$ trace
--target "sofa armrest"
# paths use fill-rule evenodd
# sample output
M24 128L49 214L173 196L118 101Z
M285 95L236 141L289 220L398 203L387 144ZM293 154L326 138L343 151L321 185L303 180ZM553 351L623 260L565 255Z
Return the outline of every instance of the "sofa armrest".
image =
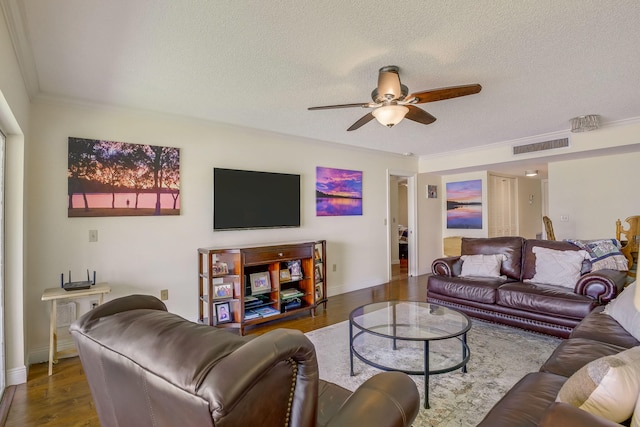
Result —
M545 412L541 421L538 425L540 427L555 427L559 426L568 427L582 427L586 426L593 427L620 427L621 425L568 404L555 402Z
M418 413L420 405L420 397L414 381L408 375L398 372L384 372L374 376L363 383L346 401L337 413L329 421L326 427L377 426L411 426Z
M458 276L461 271L462 261L459 256L454 256L448 257L439 258L433 261L432 266L432 273L435 275L451 277Z
M575 292L579 294L588 296L596 300L601 304L606 304L617 296L623 290L626 280L627 272L608 269L604 269L582 275L576 284L575 288Z

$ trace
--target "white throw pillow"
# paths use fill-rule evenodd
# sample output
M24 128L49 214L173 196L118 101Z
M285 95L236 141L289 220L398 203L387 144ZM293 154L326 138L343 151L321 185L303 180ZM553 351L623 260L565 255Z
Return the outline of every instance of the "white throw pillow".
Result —
M640 311L635 307L634 301L637 284L634 282L625 288L615 299L611 301L605 306L604 313L608 314L614 319L628 332L636 339L640 341Z
M537 283L562 286L573 289L581 275L582 263L588 257L588 253L583 250L574 251L570 250L565 251L557 250L537 246L532 248L532 252L536 255L535 267L536 273L531 279L524 281Z
M614 355L602 357L587 364L574 373L563 385L555 401L567 403L593 414L603 417L611 421L620 423L632 417L640 392L640 345Z
M460 257L463 261L462 268L460 275L462 277L503 277L500 273L502 261L507 259L504 254L492 254L488 255L482 254L476 255L463 255Z
M630 427L640 427L640 394L639 394L634 413Z

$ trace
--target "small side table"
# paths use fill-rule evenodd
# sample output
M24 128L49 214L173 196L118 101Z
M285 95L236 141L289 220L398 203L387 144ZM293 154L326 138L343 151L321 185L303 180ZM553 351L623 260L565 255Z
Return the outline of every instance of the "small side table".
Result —
M104 282L90 287L89 289L67 291L62 288L48 288L44 290L41 299L43 301L51 301L50 328L49 360L48 375L52 376L53 364L57 362L57 328L56 324L57 304L58 300L71 299L75 299L95 295L99 296L98 304L101 305L103 303L104 295L110 292L110 286Z

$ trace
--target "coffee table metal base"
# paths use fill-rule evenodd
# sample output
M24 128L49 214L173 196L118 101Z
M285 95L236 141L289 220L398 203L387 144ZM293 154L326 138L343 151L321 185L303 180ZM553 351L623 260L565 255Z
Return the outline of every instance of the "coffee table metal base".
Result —
M438 369L431 370L429 362L430 348L430 340L425 339L423 343L423 370L406 370L382 365L371 360L359 353L354 344L355 339L364 334L373 333L369 330L360 328L349 321L350 351L350 375L354 377L354 356L366 364L381 370L403 372L409 375L424 375L424 408L429 410L429 379L430 375L440 374L454 371L461 368L463 373L467 373L467 364L470 358L471 353L467 343L467 331L463 332L460 336L448 338L446 339L455 339L461 342L461 362ZM396 337L384 337L393 341L393 351L403 351L397 349L396 341L403 339ZM354 326L360 330L354 335L353 331ZM406 325L396 325L399 326L408 326ZM379 336L378 334L373 334Z

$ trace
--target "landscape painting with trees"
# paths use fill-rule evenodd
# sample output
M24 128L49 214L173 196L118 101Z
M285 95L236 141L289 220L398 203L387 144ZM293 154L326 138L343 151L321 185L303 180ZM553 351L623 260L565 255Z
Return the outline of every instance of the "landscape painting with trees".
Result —
M180 173L178 148L69 137L68 142L68 217L130 216L180 215Z

